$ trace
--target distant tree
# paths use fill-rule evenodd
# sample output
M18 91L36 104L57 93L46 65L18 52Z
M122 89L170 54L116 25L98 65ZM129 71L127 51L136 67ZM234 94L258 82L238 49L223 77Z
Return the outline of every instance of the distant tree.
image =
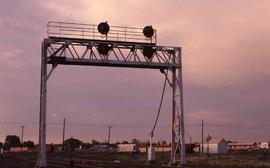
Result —
M187 154L188 153L194 153L195 152L194 149L196 145L194 144L186 144L186 150L185 148Z
M145 143L148 147L150 145L150 141L146 141Z
M82 141L79 140L74 138L70 138L64 141L64 145L65 145L67 149L69 149L73 148L74 149L80 147L82 145Z
M124 140L126 141L122 141L122 144L128 144L128 141Z
M108 145L110 146L108 147L116 149L117 148L117 144L112 144L114 143Z
M146 146L146 142L144 141L140 141L140 145L142 146Z
M83 149L87 149L91 148L91 144L89 143L82 143L82 147Z
M155 142L152 142L153 147L154 146L157 146L159 144ZM150 146L150 141L149 144Z
M11 146L12 147L16 147L20 146L20 138L18 136L14 135L7 135L5 141L4 148L9 150Z
M96 145L100 144L100 142L95 140L92 140L92 145Z
M53 153L55 150L54 144L52 143L48 145L47 146L46 144L47 148L48 153Z
M1 141L0 143L0 148L4 147L3 146L3 143Z
M28 141L23 142L23 146L26 147L31 147L29 148L35 147L35 145L33 141L28 140Z
M166 140L162 140L161 143L161 145L167 145L167 141Z
M135 138L131 140L131 143L135 144L139 144L141 142L137 139Z

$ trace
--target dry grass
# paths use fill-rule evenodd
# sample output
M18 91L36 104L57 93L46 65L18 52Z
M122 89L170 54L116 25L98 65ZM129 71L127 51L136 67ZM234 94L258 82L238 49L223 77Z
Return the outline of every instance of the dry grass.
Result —
M266 153L257 152L255 153L246 153L227 155L213 155L208 157L206 156L202 158L198 156L192 156L188 157L188 167L213 168L270 168L270 154Z

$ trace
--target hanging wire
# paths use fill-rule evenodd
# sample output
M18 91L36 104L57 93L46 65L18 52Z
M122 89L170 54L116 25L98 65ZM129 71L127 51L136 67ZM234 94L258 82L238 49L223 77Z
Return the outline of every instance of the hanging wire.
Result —
M164 71L160 71L165 74L165 80L164 81L162 93L159 106L157 114L153 128L152 127L151 131L152 136L154 132L159 118L162 105L165 91L166 86L167 82L167 75L168 71L165 73Z

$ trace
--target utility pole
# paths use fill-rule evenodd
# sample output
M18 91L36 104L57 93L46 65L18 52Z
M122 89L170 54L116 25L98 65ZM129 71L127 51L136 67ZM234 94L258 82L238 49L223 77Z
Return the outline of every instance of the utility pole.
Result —
M62 148L62 152L64 152L64 148L65 134L65 119L64 117L63 124L63 135Z
M189 143L192 144L192 138L190 134L185 130L186 135L189 137Z
M209 149L209 141L213 138L208 134L206 134L207 148L207 156L209 157L210 152Z
M24 130L25 126L21 126L22 130L21 135L21 143L23 143Z
M23 140L24 130L25 126L21 126L22 131L21 134L21 153L23 150Z
M108 147L110 144L110 134L112 126L109 125L108 128L108 138L107 143L108 141Z
M201 131L202 135L201 133L201 156L203 156L204 152L204 139L203 141L204 137L204 120L202 120Z
M70 168L74 168L74 158L73 160L74 154L74 145L73 138L72 135L70 140L71 142L70 146L71 150L70 161Z

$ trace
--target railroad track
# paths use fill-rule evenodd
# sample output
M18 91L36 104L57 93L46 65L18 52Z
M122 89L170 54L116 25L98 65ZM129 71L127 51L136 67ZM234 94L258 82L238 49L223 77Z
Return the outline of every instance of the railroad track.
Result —
M112 161L97 160L85 159L74 158L73 163L73 168L167 168L165 167L175 168L175 167L160 165L149 165L142 163L137 162L139 163L131 162L133 163L128 162ZM48 166L50 168L72 168L72 166L70 160L57 158L59 159L53 159L51 158L47 160ZM36 162L36 159L32 157L33 158L22 157L18 157L20 158L15 158L22 160L34 163Z
M54 160L50 159L48 160L47 161L48 167L51 168L70 168L72 167L70 161L64 160ZM73 164L73 168L104 168L101 166L87 165L86 163L82 163L74 162ZM30 158L24 158L23 160L36 163L36 159ZM23 158L18 158L21 159Z
M56 166L60 168L60 167L64 168L68 168L72 167L70 163L70 161L66 161L52 160L47 160L48 165L51 166L56 167ZM82 163L78 163L74 162L73 167L74 168L104 168L99 166L87 165Z
M83 159L74 159L74 162L73 167L76 168L154 168L152 167L159 168L164 168L164 166L150 165L146 165L138 163L129 163L110 161L93 160ZM65 167L69 168L72 167L70 163L70 161L60 160L47 160L48 164L49 165L61 167Z

